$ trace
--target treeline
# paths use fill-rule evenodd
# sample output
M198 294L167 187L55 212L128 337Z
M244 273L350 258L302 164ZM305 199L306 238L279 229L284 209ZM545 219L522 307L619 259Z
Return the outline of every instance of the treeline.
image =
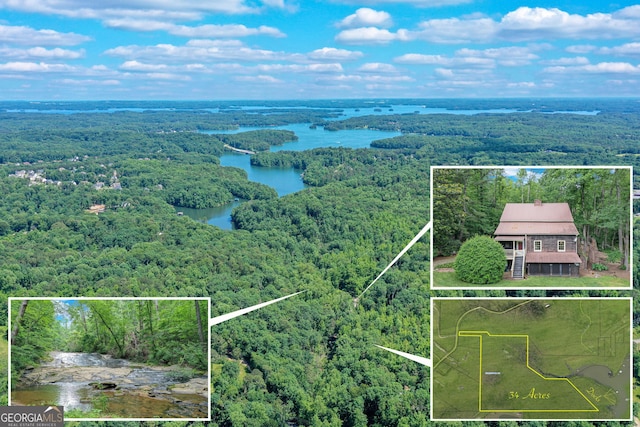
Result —
M254 100L232 101L217 100L199 101L181 101L177 100L167 101L148 100L142 101L46 101L40 102L18 101L0 101L0 110L32 110L50 113L56 111L63 113L70 111L96 112L129 109L136 111L160 111L164 110L181 112L188 111L213 112L235 110L269 113L276 112L296 112L320 109L334 113L346 108L389 108L394 105L420 105L429 108L444 108L452 110L470 110L503 109L526 111L565 112L577 111L600 112L638 112L640 109L636 100L631 98L627 99L588 98L582 99L545 98L471 99L454 98L450 99L442 98L435 99L429 98L375 99L368 98L364 99L327 99L305 100L302 107L300 100Z
M339 112L328 110L303 109L276 111L229 109L215 112L203 110L187 111L120 111L112 113L87 113L79 112L71 114L46 114L11 112L0 112L0 132L9 132L52 129L63 130L72 130L92 132L96 130L107 131L115 131L180 133L216 130L233 130L240 126L255 127L281 126L296 123L322 123L327 118L340 116Z
M281 145L287 142L297 141L298 139L294 132L285 130L254 130L237 134L219 135L214 135L224 143L239 149L255 151L268 151L271 146L276 145Z
M208 365L207 355L208 331L207 303L203 300L171 300L145 299L143 300L97 300L55 301L58 305L62 324L60 344L56 350L77 352L109 354L115 357L153 364L181 364L206 372Z
M334 181L345 181L352 180L358 185L371 185L383 188L394 182L402 181L407 182L412 181L416 178L427 179L428 169L428 164L418 158L414 154L397 151L367 150L369 149L354 150L340 147L341 148L321 148L299 152L290 151L273 153L269 152L260 153L250 158L253 166L295 168L304 171L302 178L304 183L314 186L322 186ZM410 177L411 174L419 174L415 177Z
M140 132L128 130L121 131L108 129L94 130L61 130L52 126L52 129L36 129L0 132L0 164L11 163L63 161L88 157L120 156L148 158L167 158L184 159L194 162L218 162L217 158L225 152L224 143L237 148L260 151L268 150L271 145L281 145L287 142L296 141L297 137L293 132L284 130L256 130L231 134L206 134L194 132Z
M586 165L592 164L613 165L623 164L640 166L637 154L639 137L636 130L640 124L640 116L633 114L612 113L592 115L521 113L509 114L480 114L471 116L447 114L421 115L392 115L359 117L328 123L326 129L375 129L391 131L402 131L402 136L372 142L372 147L398 149L418 150L416 154L432 160L432 164L465 165Z
M24 369L35 366L47 358L50 351L64 351L109 354L116 358L125 358L129 360L153 364L179 364L203 371L208 369L208 313L206 300L56 300L24 300L12 300L11 361L15 380Z
M11 372L14 383L19 377L20 373L29 367L35 367L46 357L48 353L56 347L59 342L60 331L61 327L55 320L55 310L52 302L44 300L12 300L12 328L10 332L11 350Z

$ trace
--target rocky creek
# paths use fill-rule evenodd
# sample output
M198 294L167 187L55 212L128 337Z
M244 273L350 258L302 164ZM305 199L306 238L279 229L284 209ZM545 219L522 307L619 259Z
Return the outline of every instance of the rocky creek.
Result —
M174 366L150 366L93 353L78 353L52 352L50 361L28 371L20 378L20 383L11 391L11 403L15 405L41 405L56 404L65 406L65 410L76 409L87 411L97 409L105 413L110 418L207 418L209 389L206 376L182 380L176 374L181 368Z

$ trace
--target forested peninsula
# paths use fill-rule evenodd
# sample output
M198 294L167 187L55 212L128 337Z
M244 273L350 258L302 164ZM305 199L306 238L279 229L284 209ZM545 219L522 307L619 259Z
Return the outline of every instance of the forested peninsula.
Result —
M435 165L620 165L637 166L640 141L640 104L634 100L471 100L384 100L379 101L287 102L205 103L120 103L119 107L139 108L145 111L95 112L115 105L102 103L61 103L54 108L78 110L71 114L20 111L32 108L50 110L51 105L0 104L0 290L3 300L1 321L7 321L7 297L211 297L213 317L306 289L304 294L211 328L211 426L422 426L443 424L429 421L429 368L381 350L376 345L430 357L430 297L591 296L634 296L634 326L640 322L640 301L636 290L459 290L435 291L430 288L430 239L423 237L354 305L355 299L430 220L430 166ZM368 149L333 147L288 152L298 136L279 127L302 123L324 133L352 128L400 131L400 136L374 141ZM249 180L246 171L219 165L226 145L258 152L250 157L253 166L299 169L307 189L280 198L273 189ZM176 207L204 208L223 205L240 198L243 202L231 213L235 230L227 231L176 214ZM396 104L441 106L452 109L509 108L517 112L493 114L395 114L387 110ZM341 118L343 110L375 107L387 113ZM570 426L602 424L585 420L563 422ZM635 262L640 248L637 232L633 248ZM635 288L640 279L634 262L632 275ZM639 377L640 359L635 357L634 377ZM15 366L11 374L22 375L23 366ZM276 144L284 151L268 152Z

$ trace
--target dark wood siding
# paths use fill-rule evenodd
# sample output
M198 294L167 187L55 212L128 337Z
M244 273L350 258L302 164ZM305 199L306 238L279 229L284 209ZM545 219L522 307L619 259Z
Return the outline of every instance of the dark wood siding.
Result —
M570 236L554 235L550 236L540 235L537 236L533 235L531 236L527 236L526 248L527 252L534 252L534 241L539 239L542 243L542 252L557 252L557 240L565 240L565 252L570 252L577 253L577 241L573 241L576 239L576 236Z

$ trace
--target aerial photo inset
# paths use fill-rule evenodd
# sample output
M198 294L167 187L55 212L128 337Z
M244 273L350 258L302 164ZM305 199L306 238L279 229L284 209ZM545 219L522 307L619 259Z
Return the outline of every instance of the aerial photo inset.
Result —
M432 419L440 420L463 419L534 419L557 420L581 419L600 420L629 420L631 412L631 353L630 348L631 300L623 298L521 299L464 299L434 298L432 302Z
M431 173L433 237L432 242L433 289L509 288L543 288L552 289L607 288L631 289L632 169L628 167L433 167Z

